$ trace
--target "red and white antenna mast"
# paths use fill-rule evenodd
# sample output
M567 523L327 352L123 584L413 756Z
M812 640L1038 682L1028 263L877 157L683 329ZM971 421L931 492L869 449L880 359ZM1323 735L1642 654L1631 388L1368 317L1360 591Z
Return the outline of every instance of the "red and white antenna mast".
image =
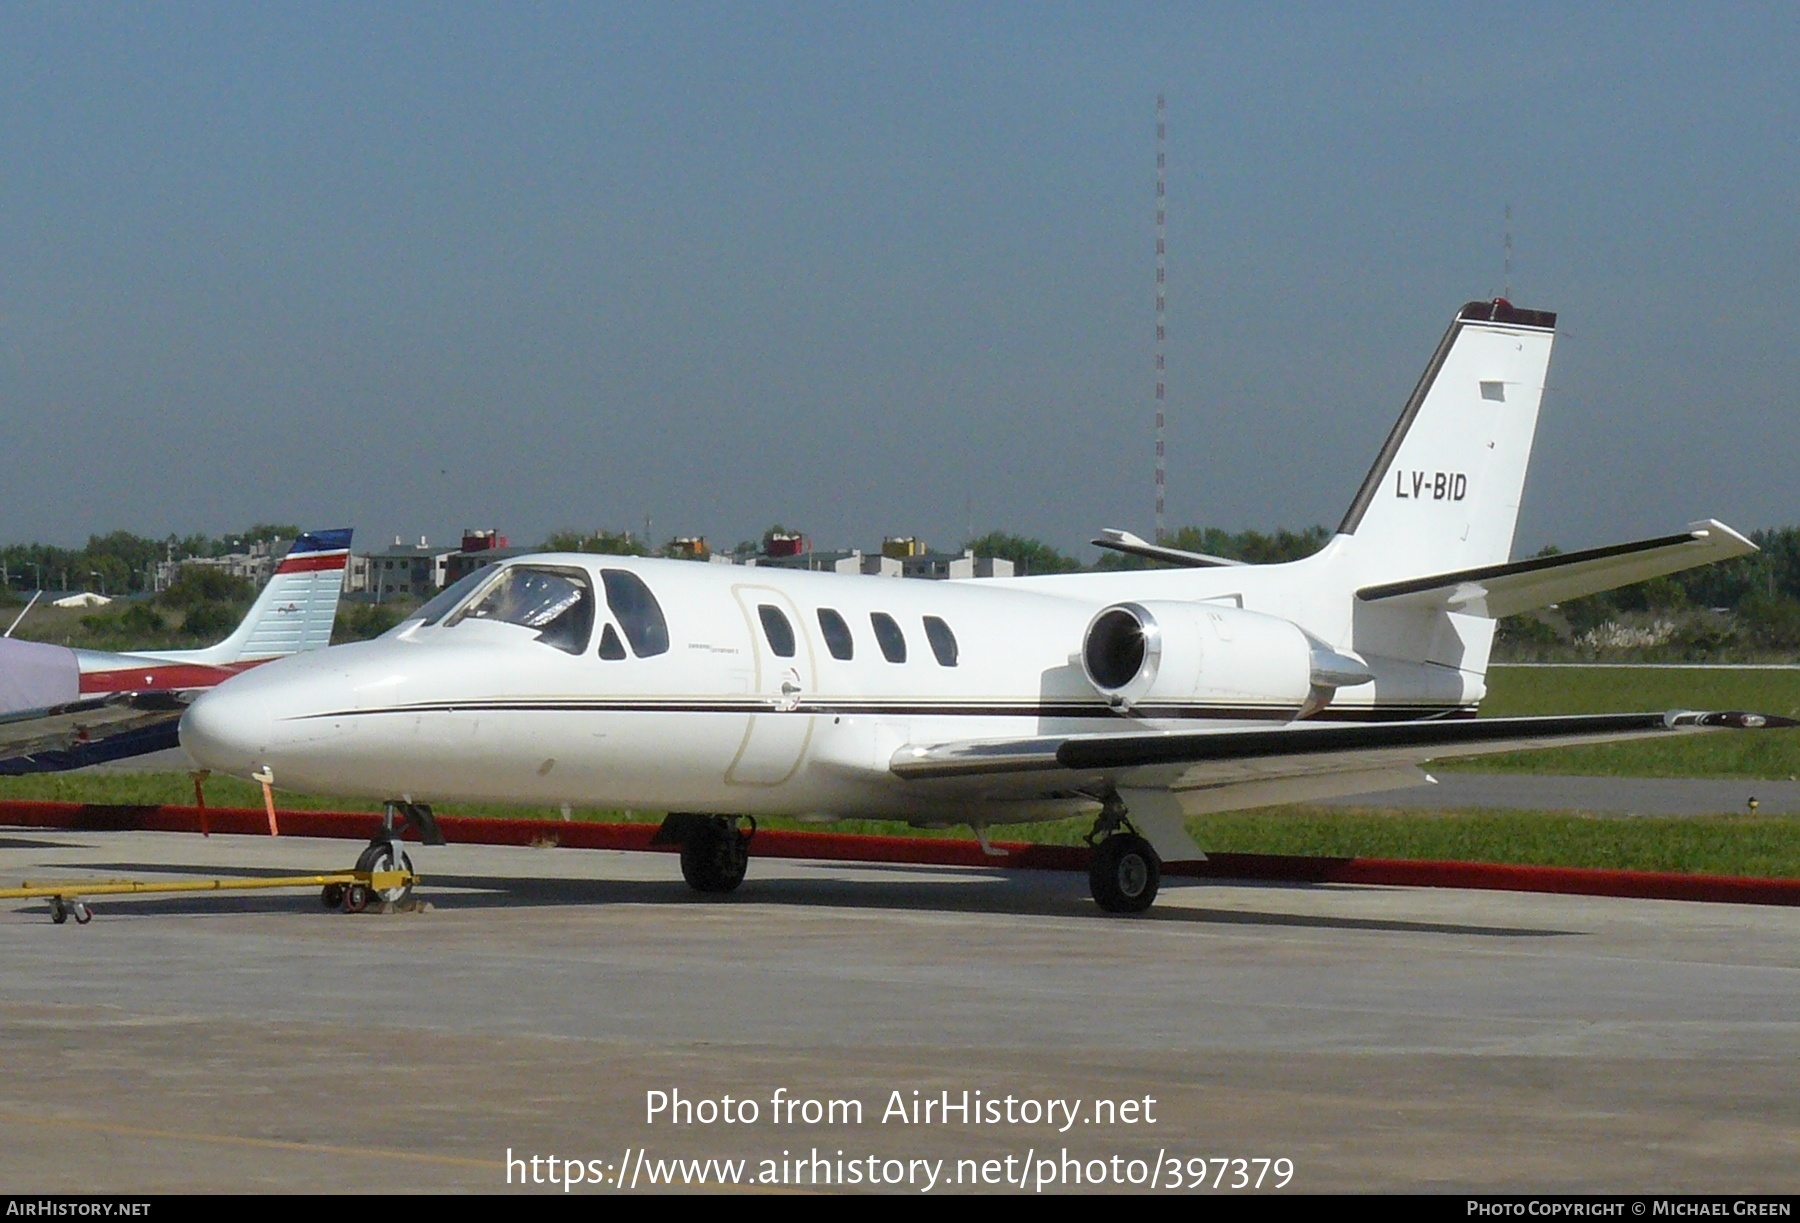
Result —
M1156 101L1155 306L1155 338L1154 359L1155 381L1155 540L1160 543L1165 538L1165 336L1165 300L1166 174L1165 141L1165 98L1159 92Z

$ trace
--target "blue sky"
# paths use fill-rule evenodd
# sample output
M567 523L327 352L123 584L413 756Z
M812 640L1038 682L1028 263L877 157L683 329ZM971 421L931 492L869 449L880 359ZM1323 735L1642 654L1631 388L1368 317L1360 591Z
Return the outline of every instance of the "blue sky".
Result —
M1101 526L1151 529L1153 98L1169 103L1169 520L1235 527L1335 523L1454 308L1501 292L1502 208L1514 210L1513 300L1563 316L1518 546L1596 544L1715 515L1744 528L1797 522L1794 306L1800 275L1800 10L1790 6L991 6L203 5L144 7L15 4L0 21L0 538L74 542L97 530L225 532L260 519L358 527L365 542L490 525L526 542L559 527L643 528L735 542L778 520L835 547L910 532L952 546L972 527L1016 530L1073 550Z

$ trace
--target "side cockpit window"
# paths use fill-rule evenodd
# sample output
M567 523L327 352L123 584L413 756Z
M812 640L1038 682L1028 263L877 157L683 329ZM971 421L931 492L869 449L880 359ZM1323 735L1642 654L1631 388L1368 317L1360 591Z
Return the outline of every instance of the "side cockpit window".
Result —
M507 568L472 602L445 622L447 628L472 620L510 624L537 630L537 641L575 655L584 652L591 637L595 616L595 599L588 575L581 570L518 565Z
M670 640L667 624L660 605L646 584L634 572L618 569L604 569L601 575L609 608L635 655L641 658L663 654L669 650Z

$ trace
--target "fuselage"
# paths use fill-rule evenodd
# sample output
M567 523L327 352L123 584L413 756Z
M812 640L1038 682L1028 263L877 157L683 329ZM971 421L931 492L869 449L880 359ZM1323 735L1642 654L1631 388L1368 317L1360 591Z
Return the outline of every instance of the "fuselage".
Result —
M1240 630L1262 602L1305 613L1306 565L1202 570L1138 572L1061 578L935 582L561 553L520 559L493 571L377 640L274 661L217 687L184 716L181 741L202 765L242 776L267 767L283 789L429 802L481 800L731 813L890 817L929 822L970 818L969 798L926 802L888 770L902 746L1132 728L1221 728L1292 720L1307 690L1290 657L1258 658ZM1099 610L1125 597L1196 600L1218 610L1193 631L1205 672L1146 706L1124 707L1096 687L1082 666L1083 637ZM1479 695L1480 673L1375 661L1375 682L1341 692L1320 715L1359 720L1468 712ZM1008 811L1009 820L1063 814L1086 798L1046 796Z

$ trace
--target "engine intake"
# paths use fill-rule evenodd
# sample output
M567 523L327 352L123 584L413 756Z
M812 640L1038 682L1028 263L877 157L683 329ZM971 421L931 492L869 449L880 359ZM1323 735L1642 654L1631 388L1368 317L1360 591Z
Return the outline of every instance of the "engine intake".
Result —
M1147 667L1152 678L1160 662L1161 639L1156 620L1146 611L1134 603L1106 609L1098 615L1087 630L1083 653L1084 668L1091 682L1103 691L1123 691Z
M1088 681L1114 705L1148 717L1189 717L1204 707L1290 709L1303 718L1326 705L1337 688L1369 682L1372 677L1361 660L1335 651L1288 620L1221 604L1160 601L1121 603L1103 609L1088 623L1080 657Z

